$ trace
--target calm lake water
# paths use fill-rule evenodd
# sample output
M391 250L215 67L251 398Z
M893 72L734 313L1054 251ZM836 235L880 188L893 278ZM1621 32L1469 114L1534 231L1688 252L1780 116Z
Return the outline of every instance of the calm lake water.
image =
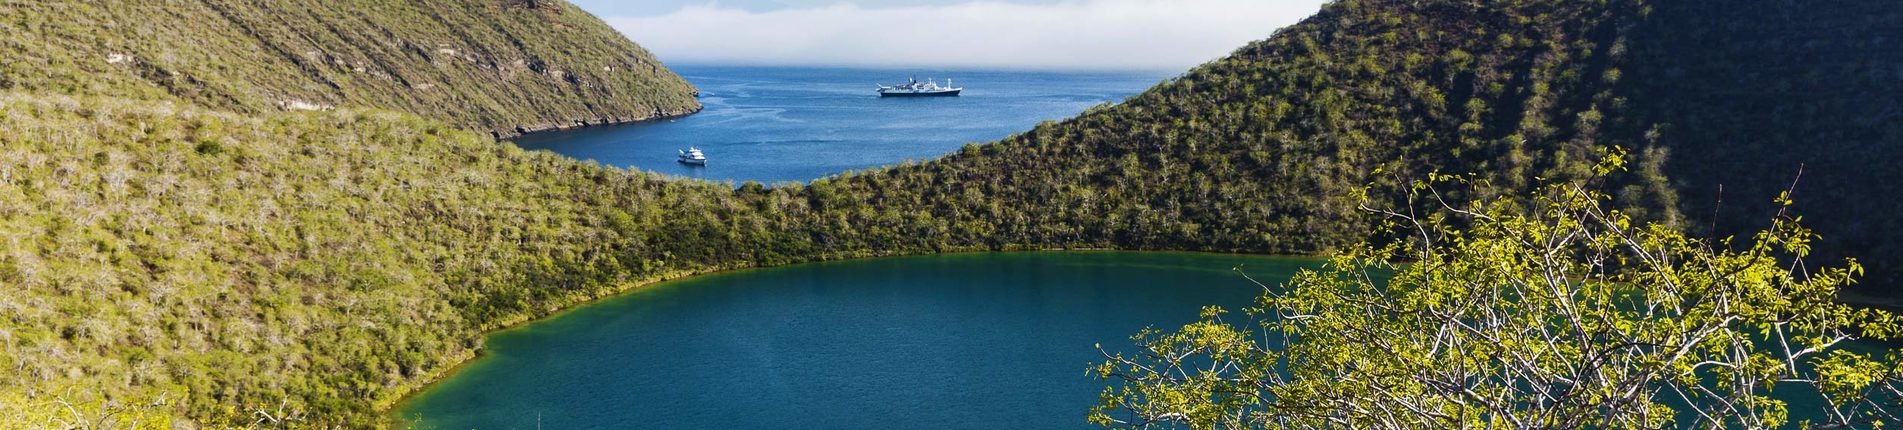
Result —
M1092 428L1083 419L1106 383L1087 376L1086 369L1102 359L1093 344L1129 349L1129 336L1149 325L1170 329L1194 320L1203 305L1246 306L1261 290L1231 270L1237 267L1266 282L1277 282L1318 260L1187 253L1040 252L1032 253L962 254L834 262L718 274L656 285L488 337L484 356L399 407L397 414L426 428L463 429L555 428L816 428L839 429L938 428Z
M679 66L672 68L702 91L703 112L679 119L531 134L514 139L523 148L549 150L579 159L592 159L609 165L719 181L807 181L839 173L915 160L923 161L953 152L967 143L985 143L1028 130L1041 121L1068 118L1094 105L1120 101L1162 81L1174 73L1077 73L978 71L923 71L820 68ZM874 92L876 83L895 84L915 75L919 80L951 78L967 91L955 98L881 98ZM704 168L677 163L677 151L693 145L703 149L710 161Z

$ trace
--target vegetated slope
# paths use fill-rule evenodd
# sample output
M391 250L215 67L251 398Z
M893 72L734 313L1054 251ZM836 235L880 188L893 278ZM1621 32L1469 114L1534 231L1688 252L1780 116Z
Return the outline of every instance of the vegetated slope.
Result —
M1722 109L1687 119L1662 97L1702 96L1707 104L1732 103L1747 92L1716 79L1697 92L1665 93L1636 79L1671 72L1635 62L1700 60L1662 30L1712 19L1774 19L1686 3L1661 8L1648 2L1365 0L1332 3L1319 15L1116 106L1105 107L992 144L969 147L944 159L778 188L673 181L517 150L415 115L352 109L323 113L272 113L272 100L249 95L266 75L202 73L187 81L150 80L137 74L79 68L20 84L24 72L7 72L11 87L88 97L12 93L0 101L0 263L0 295L0 414L65 414L59 399L96 412L167 399L150 412L208 422L294 414L306 425L373 425L377 407L472 354L480 333L639 283L695 271L860 256L980 249L1095 247L1316 253L1368 237L1375 222L1357 212L1355 194L1368 184L1377 200L1430 171L1481 176L1492 185L1452 199L1498 198L1542 182L1585 178L1609 147L1629 148L1632 170L1605 183L1641 219L1676 220L1677 195L1694 195L1700 180L1682 178L1690 126L1724 127ZM398 100L382 104L465 126L457 107ZM76 58L73 49L41 47L27 43L29 58ZM161 82L193 82L206 92L175 91ZM1877 152L1856 162L1884 163ZM1812 73L1790 66L1779 74Z
M332 107L378 107L412 112L466 128L512 134L518 131L679 115L699 110L694 89L639 47L595 17L558 0L421 0L396 2L369 0L277 0L266 2L238 0L139 1L17 0L0 2L0 48L8 61L0 62L0 88L64 94L174 99L223 110L247 113Z
M1632 170L1609 183L1642 218L1672 220L1674 193L1660 173L1663 153L1630 129L1608 124L1631 115L1617 90L1629 32L1643 20L1641 2L1505 1L1345 1L1330 4L1318 15L1115 106L1102 108L989 145L970 147L943 160L811 185L816 200L826 203L920 208L918 212L872 222L896 225L930 223L929 232L975 243L1268 252L1319 252L1367 238L1375 224L1358 209L1357 191L1370 186L1374 199L1395 199L1395 188L1431 173L1474 174L1491 182L1473 199L1518 194L1537 183L1587 178L1609 147L1629 147Z
M1321 15L1119 105L932 162L776 189L670 181L492 145L479 134L450 131L443 125L393 113L266 113L238 91L174 92L139 75L74 71L83 88L15 84L30 90L185 101L219 109L86 97L12 95L6 100L4 254L0 282L21 286L5 309L7 362L0 366L0 408L60 414L54 400L108 408L170 399L154 411L208 422L257 420L256 410L300 416L307 425L373 423L375 408L469 355L481 332L640 282L691 271L840 257L971 249L1102 247L1312 252L1360 239L1371 230L1350 196L1366 183L1387 187L1437 166L1474 169L1513 189L1538 175L1577 176L1595 158L1597 130L1557 119L1581 116L1605 76L1574 57L1609 56L1619 35L1620 9L1566 3L1477 6L1447 2L1364 2L1333 4ZM198 88L256 88L269 77L236 74L198 77Z
M1626 170L1601 183L1627 214L1719 235L1761 230L1781 210L1772 202L1806 165L1790 211L1825 236L1814 259L1875 261L1859 300L1896 301L1903 277L1903 207L1890 194L1903 183L1903 67L1903 3L1875 1L1656 2L1647 0L1458 2L1361 0L1330 3L1320 14L1130 99L990 145L973 146L937 162L812 184L816 195L852 195L836 204L895 205L930 210L872 222L919 225L966 243L1307 253L1366 239L1374 223L1356 209L1355 194L1365 186L1376 200L1398 199L1397 187L1431 172L1474 175L1488 181L1476 195L1443 195L1449 199L1488 199L1525 194L1533 185L1585 179L1608 150L1626 151Z
M1896 197L1903 184L1903 3L1880 1L1801 1L1752 0L1735 2L1657 2L1652 17L1636 30L1628 76L1634 116L1658 123L1658 145L1672 149L1667 170L1683 198L1686 217L1702 232L1715 221L1719 237L1763 229L1778 209L1770 199L1795 184L1793 212L1822 235L1818 257L1834 261L1855 256L1870 266L1869 277L1857 291L1863 298L1896 305L1903 296L1903 200Z
M297 416L306 425L375 424L374 405L389 402L430 375L471 356L481 332L661 276L751 264L731 252L763 240L753 212L726 185L662 179L499 145L486 134L460 131L406 114L347 110L253 116L214 112L167 103L9 94L0 98L0 193L0 308L0 418L30 426L68 417L61 400L88 410L168 400L157 415L177 414L210 423L248 423L258 410Z
M63 427L74 420L180 417L203 424L245 424L260 419L294 419L299 426L376 426L379 409L473 354L483 333L637 285L714 270L828 259L967 249L917 229L884 229L872 223L908 212L902 205L827 205L834 195L799 187L777 189L665 178L529 151L406 113L352 110L244 115L161 102L0 92L0 177L0 286L0 378L0 417L29 426Z

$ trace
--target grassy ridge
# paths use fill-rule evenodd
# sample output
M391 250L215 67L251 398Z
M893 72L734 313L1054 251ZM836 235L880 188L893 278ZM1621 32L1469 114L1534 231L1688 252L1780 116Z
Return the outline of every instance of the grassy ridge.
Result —
M1475 175L1490 182L1478 194L1446 197L1491 199L1546 182L1585 178L1610 146L1633 148L1636 168L1606 186L1623 190L1621 200L1645 218L1673 219L1676 195L1661 170L1663 152L1645 150L1642 133L1603 124L1630 113L1619 108L1617 68L1629 60L1619 54L1643 6L1640 2L1591 3L1530 1L1492 2L1484 6L1450 1L1346 1L1329 4L1320 14L1114 106L1105 107L989 145L970 147L943 160L813 185L811 189L844 188L847 195L871 196L868 204L930 208L919 215L955 238L984 242L1261 252L1320 252L1367 238L1374 224L1357 209L1359 191L1368 186L1373 199L1399 199L1397 189L1431 172Z
M699 110L694 89L647 53L598 19L565 2L497 0L468 1L282 0L266 2L231 0L149 1L12 0L0 2L0 49L6 49L8 62L0 63L0 87L46 93L175 100L242 114L331 107L371 107L413 112L464 128L510 134L518 131L677 115Z
M0 193L0 282L10 286L0 312L0 416L19 416L45 394L70 395L69 402L170 398L179 409L162 411L213 422L244 422L257 410L287 404L310 424L375 423L372 408L472 354L480 333L645 282L707 270L869 254L865 248L820 245L810 236L781 233L818 222L807 202L786 191L737 194L730 186L610 169L541 152L525 152L487 137L402 113L348 110L251 116L124 99L6 94L0 102Z
M459 131L405 114L346 111L254 117L153 103L11 95L0 98L6 135L0 136L0 241L0 282L14 287L0 312L8 323L0 393L48 392L70 386L113 399L151 399L169 393L191 418L244 420L252 408L269 408L284 400L325 422L368 422L368 405L395 394L420 375L467 357L484 322L523 317L543 302L560 303L608 291L619 281L667 271L708 267L685 255L657 266L614 267L614 276L589 272L617 249L633 247L604 223L629 210L655 220L706 213L686 202L667 208L647 205L666 192L710 194L720 190L594 167L496 144L485 135ZM517 296L497 286L538 286Z
M1762 0L1731 3L1630 1L1582 2L1524 0L1486 3L1363 0L1331 2L1320 14L1128 100L929 163L824 184L875 197L871 204L919 205L962 240L989 243L1082 244L1086 246L1315 253L1366 238L1371 221L1357 214L1355 194L1365 186L1376 199L1400 199L1397 188L1430 172L1470 175L1486 180L1478 192L1449 199L1489 199L1523 194L1537 184L1579 180L1613 147L1624 151L1629 169L1600 184L1629 215L1717 236L1763 229L1761 223L1779 212L1771 200L1791 185L1805 165L1792 213L1823 234L1817 258L1833 261L1854 255L1874 262L1860 300L1892 301L1903 284L1903 210L1890 192L1902 181L1903 105L1887 95L1903 93L1903 33L1888 25L1903 16L1903 7L1891 1L1793 2Z

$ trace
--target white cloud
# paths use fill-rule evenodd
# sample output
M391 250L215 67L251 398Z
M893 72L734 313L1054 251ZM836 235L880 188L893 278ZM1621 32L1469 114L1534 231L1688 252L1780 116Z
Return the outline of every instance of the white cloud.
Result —
M869 8L844 2L832 6L755 12L712 4L688 6L663 16L605 17L609 23L668 62L797 65L997 67L1091 69L1183 69L1222 56L1248 42L1262 38L1317 11L1323 0L1068 0L1053 4L1035 5L980 0L954 5Z

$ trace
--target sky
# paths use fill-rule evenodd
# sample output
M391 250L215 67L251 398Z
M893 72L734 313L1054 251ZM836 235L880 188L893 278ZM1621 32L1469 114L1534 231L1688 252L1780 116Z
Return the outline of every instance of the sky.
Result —
M1325 0L570 0L597 15L669 64L712 64L1097 70L1182 70L1223 56L1249 42L1266 38L1277 29L1314 14Z

